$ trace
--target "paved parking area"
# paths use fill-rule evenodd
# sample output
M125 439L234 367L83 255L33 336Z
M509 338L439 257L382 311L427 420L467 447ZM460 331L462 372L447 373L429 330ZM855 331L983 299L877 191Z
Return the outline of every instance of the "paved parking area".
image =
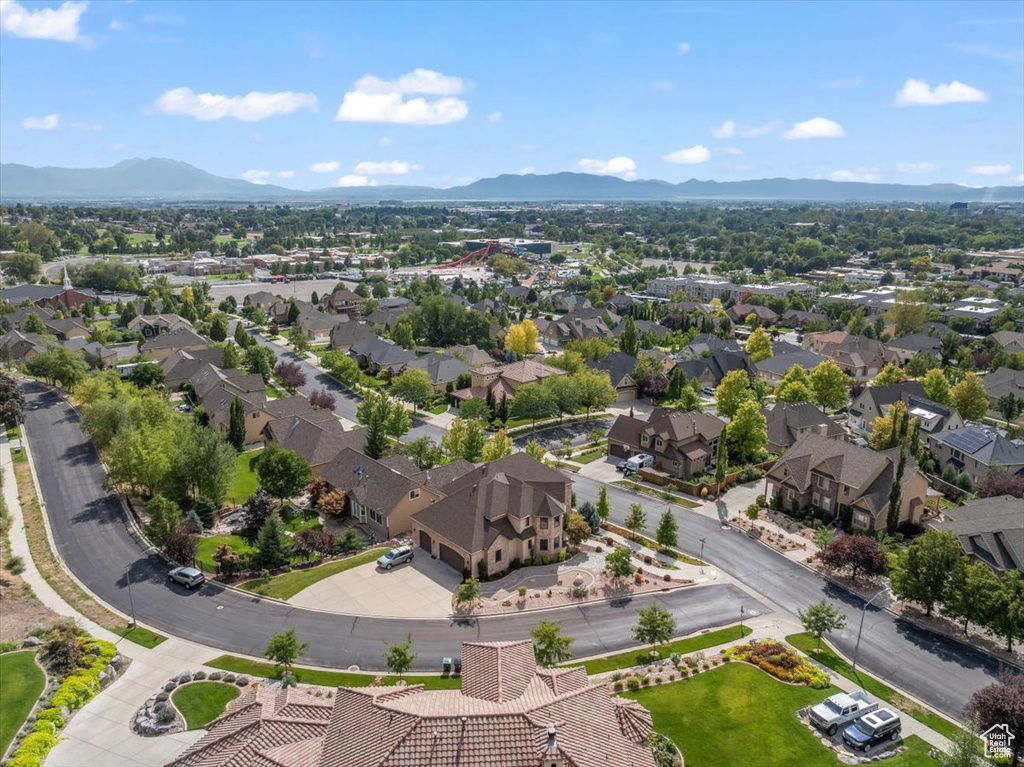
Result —
M610 484L623 479L623 475L615 469L617 464L623 460L621 457L616 457L605 456L582 466L578 473L583 476L599 481Z
M452 596L461 581L462 575L438 560L432 560L425 551L417 550L414 560L410 563L397 566L390 571L379 570L372 562L324 579L299 593L287 601L298 606L332 611L353 615L414 618L444 618L452 614Z

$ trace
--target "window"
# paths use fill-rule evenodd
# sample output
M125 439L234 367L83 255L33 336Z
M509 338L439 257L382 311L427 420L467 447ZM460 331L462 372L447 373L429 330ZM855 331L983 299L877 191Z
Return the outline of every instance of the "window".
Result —
M545 530L549 529L549 520L546 518L542 518L540 521L540 529Z
M641 444L645 446L649 444L649 439L648 435L641 435Z
M527 516L523 518L523 523L524 529L530 526L531 522L531 516Z
M663 440L661 438L657 438L655 443L657 448L662 448L664 444Z
M560 539L556 537L553 541L553 548L557 550L558 549L560 548Z
M829 488L829 482L828 478L819 475L817 478L817 484L820 489L827 491Z
M502 560L502 549L496 549L494 553L494 559L495 563L500 563Z
M547 539L541 539L540 542L540 548L543 552L544 551L548 550L548 545L549 543Z
M418 499L420 496L420 491L418 488L410 491L409 494L409 499L412 500Z

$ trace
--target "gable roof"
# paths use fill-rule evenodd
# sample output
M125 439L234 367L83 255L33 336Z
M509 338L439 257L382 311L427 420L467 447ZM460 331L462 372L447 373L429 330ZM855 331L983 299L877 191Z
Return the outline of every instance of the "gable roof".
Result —
M264 429L267 436L286 449L293 450L307 460L310 466L319 466L328 463L340 452L347 448L361 450L365 443L365 430L359 429L346 432L340 421L329 410L316 410L305 413L282 417L268 423Z
M986 563L995 570L1004 571L1012 569L1024 570L1024 499L1009 495L973 500L959 507L944 510L943 515L949 520L932 525L937 529L950 531L956 534L965 553Z
M831 438L840 438L845 432L841 427L825 415L820 408L810 403L776 402L772 408L764 408L760 411L766 418L768 433L768 441L774 445L791 446L797 441L797 434L799 430L811 428L816 433Z
M210 341L189 328L181 328L153 337L141 345L142 352L168 348L183 348L188 346L209 345Z
M617 388L637 385L631 375L637 363L637 358L626 353L617 351L609 354L599 362L588 362L588 366L595 370L607 372L612 385Z
M986 392L991 399L997 399L1006 394L1013 394L1024 399L1024 370L1016 370L1006 367L1001 367L996 370L985 375L982 379Z
M331 345L335 347L351 346L361 341L366 341L377 337L372 328L366 324L354 322L339 322L330 330L330 337Z
M941 443L968 455L983 465L989 466L996 464L1009 468L1014 473L1024 466L1024 440L1010 440L993 430L972 424L960 428L929 435L928 438L936 443Z
M425 371L433 384L437 385L456 381L460 375L471 373L472 368L466 363L451 355L436 351L414 360L406 364L406 369L417 369Z

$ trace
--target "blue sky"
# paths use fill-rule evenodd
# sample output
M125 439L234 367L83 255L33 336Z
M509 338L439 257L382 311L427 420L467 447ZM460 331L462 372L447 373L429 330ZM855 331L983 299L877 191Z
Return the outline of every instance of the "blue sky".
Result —
M170 157L225 176L306 189L336 185L405 184L454 185L501 173L581 170L637 178L730 180L781 176L914 183L1017 184L1024 180L1024 13L1020 2L622 3L505 3L39 2L0 0L0 156L4 162L84 167L106 166L131 157Z

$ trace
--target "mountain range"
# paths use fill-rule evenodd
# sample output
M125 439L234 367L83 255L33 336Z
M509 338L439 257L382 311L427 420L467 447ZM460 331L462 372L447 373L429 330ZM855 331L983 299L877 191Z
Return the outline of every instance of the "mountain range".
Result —
M910 185L779 178L721 182L692 179L678 184L657 180L624 180L618 177L566 172L543 175L505 174L446 189L418 186L331 187L305 191L220 177L183 162L160 158L135 158L107 168L34 167L10 163L0 165L0 201L53 202L174 202L343 201L366 202L385 200L422 201L618 201L778 200L821 202L1024 202L1024 186L969 187L956 184Z

